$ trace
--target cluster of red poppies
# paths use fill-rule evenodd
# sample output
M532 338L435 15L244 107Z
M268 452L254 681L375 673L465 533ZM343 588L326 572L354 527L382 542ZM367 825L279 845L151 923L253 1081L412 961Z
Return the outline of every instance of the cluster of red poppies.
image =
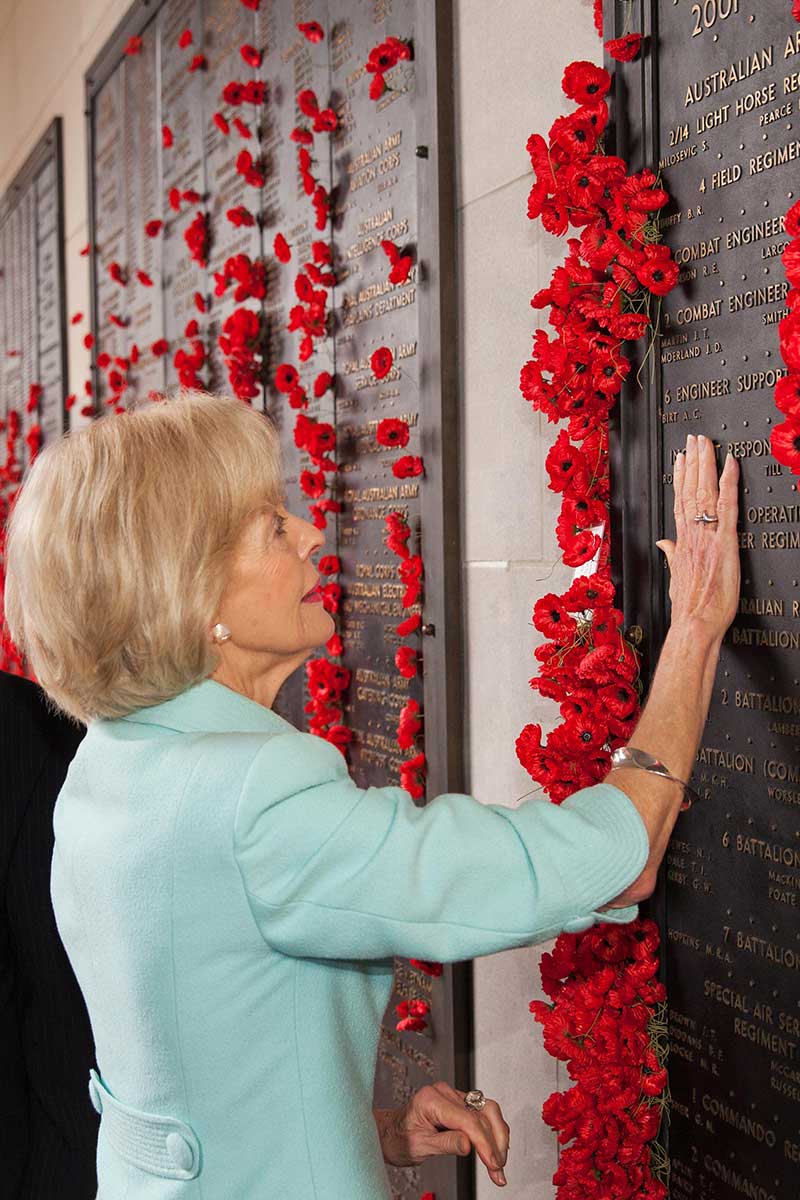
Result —
M430 1011L430 1007L427 1001L416 999L402 1001L396 1005L396 1012L399 1018L396 1024L397 1032L411 1031L418 1032L424 1030L428 1024L426 1017Z
M657 980L659 933L654 921L639 920L626 926L604 925L580 934L562 934L541 963L542 986L551 1003L532 1001L529 1007L536 1021L543 1025L545 1047L552 1056L566 1063L573 1086L565 1092L552 1094L543 1105L543 1118L557 1133L562 1148L553 1182L557 1185L559 1200L666 1200L668 1188L651 1169L651 1144L658 1132L666 1102L666 1042L660 1010L666 998L665 987Z
M341 501L335 500L326 476L336 476L336 431L332 425L308 416L309 396L293 363L285 362L276 367L274 382L278 391L285 395L291 408L297 411L294 432L295 446L308 454L313 469L302 469L299 479L300 488L310 500L309 513L316 528L326 529L328 515L341 512ZM290 310L287 331L301 333L298 349L298 362L307 362L314 353L315 343L329 336L329 299L336 282L332 248L326 240L313 241L310 260L302 264L295 277L294 290L298 302ZM336 745L344 755L354 733L343 724L343 697L351 678L348 669L321 656L306 663L309 699L305 706L310 731ZM301 183L315 211L315 228L321 231L328 227L331 203L327 188L312 173L315 134L334 133L338 127L338 117L331 107L322 108L314 91L303 88L296 97L298 109L312 124L296 126L289 137L297 146L297 162ZM322 587L323 606L334 618L339 612L342 590L335 577ZM273 249L276 259L285 265L292 261L292 248L281 231L274 236ZM319 371L313 383L313 395L318 399L334 386L334 378L329 371ZM321 558L318 569L322 576L338 576L342 566L336 554ZM312 43L324 39L324 30L315 22L299 23L298 30ZM341 636L337 630L327 642L326 651L334 658L340 658L344 649Z
M780 353L789 372L776 383L775 402L785 419L772 430L771 447L774 457L795 475L800 475L800 202L796 202L785 217L786 234L792 239L783 252L782 259L790 289L785 300L790 312L779 322L779 337ZM800 14L800 0L796 0L796 5Z
M771 450L777 461L789 468L794 475L800 475L800 202L796 202L790 209L785 218L785 230L791 240L783 252L782 260L790 287L786 300L790 313L779 323L779 342L781 355L789 373L776 382L775 403L786 419L773 429L771 436ZM800 21L800 0L793 0L792 14L796 21Z
M344 753L347 745L352 739L352 731L343 725L342 699L350 681L349 669L322 657L307 661L306 668L309 697L304 709L309 716L309 731L331 742Z
M5 432L5 460L0 466L0 611L1 613L4 588L4 572L3 567L5 551L6 524L10 510L22 479L22 467L18 455L18 445L21 429L20 416L16 409L8 409L5 421L0 417L0 432ZM21 656L9 638L2 622L0 622L0 669L12 673L22 673L23 667ZM17 356L18 352L7 351L8 356Z
M413 51L411 42L390 36L383 42L377 45L371 50L365 65L366 72L372 75L369 91L370 99L377 101L387 89L385 76L398 62L413 59Z
M631 367L623 343L655 335L662 298L678 283L678 266L661 240L656 216L669 199L651 170L630 174L623 159L603 152L611 75L587 61L569 64L561 86L577 110L555 120L547 139L534 133L527 144L535 176L528 200L528 215L557 236L573 231L564 261L530 303L536 309L547 308L550 330L537 330L531 358L520 371L522 396L554 422L566 422L545 461L551 489L563 497L556 533L564 564L583 570L562 595L546 594L534 606L533 624L547 640L534 651L540 668L530 686L559 704L561 721L543 742L540 725L526 725L516 742L519 760L555 803L608 774L611 752L630 737L639 709L639 664L635 650L626 639L610 576L608 418ZM651 1144L661 1124L658 1097L667 1082L648 1033L661 992L655 982L657 941L649 925L638 922L623 929L606 925L559 939L555 953L542 961L543 981L554 1006L532 1005L533 1014L545 1025L545 1047L567 1062L575 1087L548 1100L544 1113L565 1146L555 1178L559 1200L610 1197L628 1200L655 1200L667 1194L651 1162ZM609 47L624 59L625 47Z

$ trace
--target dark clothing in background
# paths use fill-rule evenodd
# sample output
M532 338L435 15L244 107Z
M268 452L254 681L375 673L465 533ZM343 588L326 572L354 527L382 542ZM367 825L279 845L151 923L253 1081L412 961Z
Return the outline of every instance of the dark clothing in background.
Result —
M47 709L43 691L30 681L0 672L0 1166L3 1200L94 1200L96 1193L96 1145L99 1120L88 1095L89 1068L94 1064L94 1046L85 1005L58 933L50 899L50 876L53 847L53 808L71 760L85 731Z

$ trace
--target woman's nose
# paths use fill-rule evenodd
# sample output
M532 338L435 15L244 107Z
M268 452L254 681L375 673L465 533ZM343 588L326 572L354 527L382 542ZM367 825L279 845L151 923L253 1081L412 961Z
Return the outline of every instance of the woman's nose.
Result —
M303 560L307 558L325 545L325 534L312 523L300 518L300 528L298 536L298 552Z

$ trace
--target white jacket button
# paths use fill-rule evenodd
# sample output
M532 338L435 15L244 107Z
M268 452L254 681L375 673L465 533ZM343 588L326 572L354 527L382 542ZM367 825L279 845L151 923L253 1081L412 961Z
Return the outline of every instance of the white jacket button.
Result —
M94 1079L90 1078L88 1087L91 1103L98 1114L102 1113L102 1101L97 1087L95 1083Z
M166 1138L166 1149L176 1168L190 1172L193 1166L194 1158L192 1147L184 1137L178 1132L170 1132Z

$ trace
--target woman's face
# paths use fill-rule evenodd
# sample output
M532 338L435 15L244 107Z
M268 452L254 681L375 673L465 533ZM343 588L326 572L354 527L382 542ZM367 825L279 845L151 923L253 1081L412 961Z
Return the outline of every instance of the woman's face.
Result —
M232 638L220 647L224 661L249 674L257 675L272 666L292 660L299 664L315 648L325 643L335 630L334 620L323 606L318 585L320 577L310 557L324 545L324 535L311 524L279 506L276 510L269 509L255 516L246 527L237 546L219 612L213 617L230 628Z

